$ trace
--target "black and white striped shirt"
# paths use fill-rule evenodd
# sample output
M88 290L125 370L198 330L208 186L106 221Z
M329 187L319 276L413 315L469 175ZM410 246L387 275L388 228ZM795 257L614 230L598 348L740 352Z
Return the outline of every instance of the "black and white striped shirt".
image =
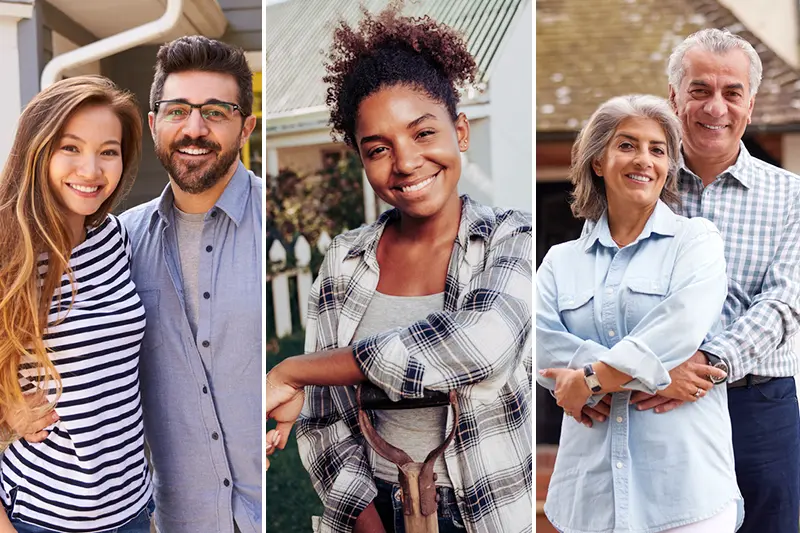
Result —
M10 517L51 529L66 532L97 532L119 527L134 517L144 508L151 496L151 481L145 456L139 378L139 350L145 327L144 310L130 276L130 246L127 234L117 218L110 215L100 226L88 231L85 241L74 249L70 261L77 287L77 293L70 309L72 289L66 274L53 299L45 341L62 379L63 390L56 407L60 420L50 427L50 434L44 442L35 445L19 439L4 452L0 469L2 480L0 495ZM22 364L21 377L23 390L32 388L37 370ZM46 262L40 262L40 273L46 272ZM51 389L48 400L56 398Z

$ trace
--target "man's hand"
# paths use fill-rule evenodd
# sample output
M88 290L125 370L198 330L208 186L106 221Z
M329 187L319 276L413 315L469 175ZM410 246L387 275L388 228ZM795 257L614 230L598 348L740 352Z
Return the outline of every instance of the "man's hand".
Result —
M60 419L54 409L49 407L46 395L42 390L36 392L23 395L27 408L11 408L4 418L5 424L17 435L32 443L38 443L44 441L50 433L44 429Z
M577 421L583 424L587 427L592 427L593 421L600 422L604 422L610 415L610 408L612 396L611 394L607 394L593 407L591 407L584 405L579 419L576 418Z
M710 380L709 376L720 378L726 377L725 372L707 364L708 360L703 352L697 351L690 359L670 371L671 385L655 396L641 392L635 392L631 398L631 404L636 404L638 410L655 409L655 413L664 413L672 410L687 401L693 402L705 395L714 385Z
M591 396L591 392L584 378L584 372L580 369L552 368L539 371L543 377L555 379L556 383L554 392L558 405L564 409L565 413L569 416L580 417L583 407L586 403L587 399Z

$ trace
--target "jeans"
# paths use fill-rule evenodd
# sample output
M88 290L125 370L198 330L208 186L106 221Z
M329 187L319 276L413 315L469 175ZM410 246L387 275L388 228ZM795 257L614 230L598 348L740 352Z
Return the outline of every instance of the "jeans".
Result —
M400 486L377 479L375 479L378 494L374 501L376 509L387 533L405 533L402 504L399 493ZM462 533L466 532L456 501L453 488L436 486L436 490L439 498L437 509L439 533Z
M738 533L797 533L800 513L800 415L794 377L774 379L764 384L728 389L729 414L731 419L737 481L744 499L745 519Z
M118 528L107 530L103 533L149 533L151 521L155 508L155 502L151 499L143 510L132 519ZM57 533L57 530L53 530L14 519L10 521L18 533Z

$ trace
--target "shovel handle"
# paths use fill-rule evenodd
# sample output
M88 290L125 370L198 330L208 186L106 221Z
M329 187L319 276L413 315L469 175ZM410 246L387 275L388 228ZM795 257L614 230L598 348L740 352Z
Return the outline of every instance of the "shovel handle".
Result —
M450 404L450 399L448 394L443 392L424 390L424 394L422 398L408 399L403 399L399 401L392 401L383 390L370 383L363 383L358 388L357 396L359 407L365 410L391 410L414 409L432 407L446 406Z

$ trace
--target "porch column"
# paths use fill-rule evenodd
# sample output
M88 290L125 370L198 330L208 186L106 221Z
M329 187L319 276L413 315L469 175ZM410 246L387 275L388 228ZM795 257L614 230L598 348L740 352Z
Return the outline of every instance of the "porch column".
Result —
M16 130L16 124L21 112L22 104L20 85L20 66L18 40L18 24L20 20L32 18L33 5L4 2L0 2L0 72L3 72L5 82L0 85L0 102L4 102L0 109L0 164L4 163L10 152Z

